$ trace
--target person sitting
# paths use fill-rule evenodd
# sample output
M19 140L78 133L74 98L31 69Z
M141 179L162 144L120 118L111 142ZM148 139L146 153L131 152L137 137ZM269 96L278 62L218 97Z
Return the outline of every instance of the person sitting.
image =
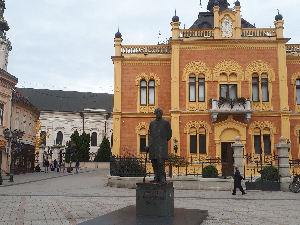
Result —
M35 172L41 172L41 167L40 169L39 163L35 168Z

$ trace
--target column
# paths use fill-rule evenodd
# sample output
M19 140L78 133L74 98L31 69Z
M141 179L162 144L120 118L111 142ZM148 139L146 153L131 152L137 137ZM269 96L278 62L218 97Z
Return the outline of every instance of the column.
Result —
M281 191L289 191L289 185L292 181L292 179L289 170L290 165L289 164L289 149L291 146L291 144L287 144L285 141L285 139L282 135L279 139L280 141L275 147L277 148L278 152L278 166L281 184Z
M244 170L243 157L243 149L245 144L241 143L240 141L240 137L238 136L235 137L236 142L231 144L232 149L233 147L234 155L234 167L238 167L241 175L244 176L245 172Z

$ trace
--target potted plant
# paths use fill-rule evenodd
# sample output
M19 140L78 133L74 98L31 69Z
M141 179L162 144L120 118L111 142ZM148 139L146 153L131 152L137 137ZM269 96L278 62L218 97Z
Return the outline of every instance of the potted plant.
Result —
M232 99L230 98L224 97L220 97L219 100L218 104L219 108L230 109L231 109L231 107Z

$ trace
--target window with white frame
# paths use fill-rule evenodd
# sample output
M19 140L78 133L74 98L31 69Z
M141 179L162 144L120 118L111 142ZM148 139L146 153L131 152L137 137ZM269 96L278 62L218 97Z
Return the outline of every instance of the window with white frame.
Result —
M148 84L146 80L141 80L140 83L140 105L155 105L155 82L154 80L150 80L149 79Z
M19 112L16 113L15 124L15 129L18 129L19 131Z

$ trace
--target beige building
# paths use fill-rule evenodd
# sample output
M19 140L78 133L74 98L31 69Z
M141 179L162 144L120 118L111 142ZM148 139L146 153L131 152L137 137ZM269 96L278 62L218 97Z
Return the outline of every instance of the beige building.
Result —
M11 107L12 91L19 80L15 77L11 75L2 69L0 69L0 168L6 172L9 164L8 160L9 160L8 154L9 151L7 147L7 142L4 137L3 131L7 128L10 128L11 120Z

